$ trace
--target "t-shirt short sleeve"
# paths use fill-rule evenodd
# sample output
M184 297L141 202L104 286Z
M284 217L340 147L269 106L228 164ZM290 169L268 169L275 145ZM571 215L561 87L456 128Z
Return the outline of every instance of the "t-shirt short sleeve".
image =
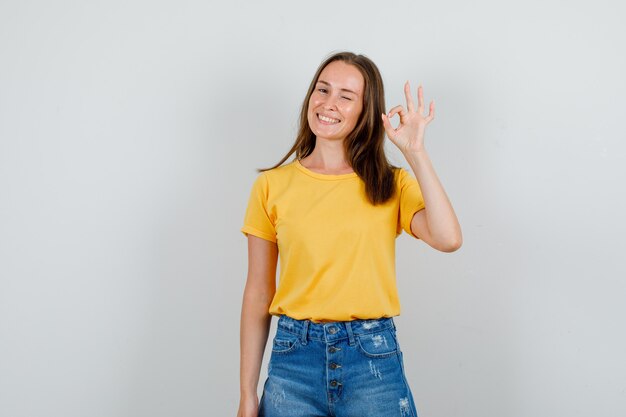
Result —
M240 230L245 236L251 234L273 242L277 242L275 223L275 219L273 219L268 209L268 202L269 186L266 174L262 171L257 177L252 186L244 218L243 226Z
M400 211L398 220L397 230L396 232L398 236L403 228L409 235L419 239L420 238L411 232L411 221L415 213L425 208L425 205L418 181L405 169L401 168L399 180L400 202Z

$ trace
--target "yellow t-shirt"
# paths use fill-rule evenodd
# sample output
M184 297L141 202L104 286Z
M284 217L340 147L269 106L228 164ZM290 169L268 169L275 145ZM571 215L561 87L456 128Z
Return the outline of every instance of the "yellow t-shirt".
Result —
M399 190L394 197L384 204L375 206L370 203L365 193L365 184L356 173L334 175L317 173L306 168L296 159L290 163L259 173L252 187L241 231L277 243L279 254L279 282L268 312L277 316L283 314L296 319L309 319L316 322L392 317L400 314L400 305L396 283L395 264L395 240L404 230L412 236L410 223L414 213L424 208L424 202L418 182L405 168L395 170L396 184Z

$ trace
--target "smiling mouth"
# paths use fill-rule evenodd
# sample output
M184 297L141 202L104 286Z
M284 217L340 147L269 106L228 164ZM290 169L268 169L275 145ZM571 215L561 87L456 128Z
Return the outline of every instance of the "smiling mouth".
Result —
M323 122L329 124L335 124L341 122L339 121L341 120L328 117L318 114L317 115L318 119Z

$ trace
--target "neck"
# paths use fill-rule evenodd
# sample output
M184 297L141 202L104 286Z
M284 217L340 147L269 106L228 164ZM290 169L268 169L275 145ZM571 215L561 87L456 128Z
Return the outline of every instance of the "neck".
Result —
M310 166L315 167L321 170L332 171L350 170L351 166L346 157L345 151L343 147L343 141L332 141L317 137L316 140L316 144L312 153L305 158L303 158Z

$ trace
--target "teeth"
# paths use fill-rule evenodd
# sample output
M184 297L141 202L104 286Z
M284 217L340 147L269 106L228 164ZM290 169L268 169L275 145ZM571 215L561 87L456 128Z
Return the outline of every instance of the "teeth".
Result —
M322 115L318 115L319 119L326 122L331 123L337 123L340 121L337 119L335 119L327 117Z

